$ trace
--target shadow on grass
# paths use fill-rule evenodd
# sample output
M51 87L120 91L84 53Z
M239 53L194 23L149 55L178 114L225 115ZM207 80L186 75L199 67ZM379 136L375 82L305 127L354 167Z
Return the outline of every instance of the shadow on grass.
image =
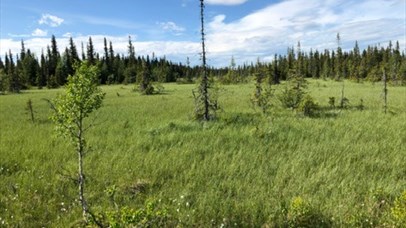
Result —
M261 120L264 117L259 113L228 113L221 117L218 121L221 122L226 125L241 126L254 126L258 124Z

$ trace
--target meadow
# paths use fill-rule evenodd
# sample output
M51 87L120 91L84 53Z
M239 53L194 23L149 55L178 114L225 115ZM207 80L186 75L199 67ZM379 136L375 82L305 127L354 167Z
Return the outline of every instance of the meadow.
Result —
M323 226L328 227L390 227L399 225L393 212L395 199L406 190L406 87L389 87L387 115L383 111L382 84L345 82L345 95L350 103L346 109L328 107L329 97L341 98L342 82L310 80L308 90L320 107L318 115L311 117L283 108L275 98L269 115L265 116L251 106L250 97L254 90L254 83L221 86L219 93L220 109L217 120L204 123L192 119L194 105L192 91L197 85L164 84L165 89L162 94L144 96L132 91L134 85L114 85L101 87L106 94L103 106L87 120L92 126L86 134L88 149L85 159L86 195L91 206L97 212L117 211L121 208L143 208L147 202L154 202L157 209L167 214L169 226L218 227L222 226L253 227ZM23 227L63 227L76 226L81 218L80 206L77 200L76 154L73 146L65 139L55 136L54 125L49 119L52 110L43 98L52 99L64 90L31 89L21 93L0 96L0 226ZM29 98L33 106L35 120L33 123L26 108ZM284 85L273 86L279 94Z

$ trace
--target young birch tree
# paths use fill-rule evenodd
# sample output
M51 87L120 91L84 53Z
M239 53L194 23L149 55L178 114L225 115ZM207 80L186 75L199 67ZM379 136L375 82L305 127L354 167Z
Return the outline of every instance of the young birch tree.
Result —
M84 180L84 176L83 159L85 154L86 144L84 133L90 127L85 125L85 119L94 111L101 107L105 95L97 85L97 81L98 71L96 66L90 66L85 61L76 70L75 75L68 77L68 80L64 94L60 94L54 101L53 107L54 112L51 118L56 125L57 132L66 137L69 138L73 145L75 145L78 158L78 180L79 200L81 204L83 217L86 223L88 220L88 216L92 215L88 207L84 194L84 189L85 185Z

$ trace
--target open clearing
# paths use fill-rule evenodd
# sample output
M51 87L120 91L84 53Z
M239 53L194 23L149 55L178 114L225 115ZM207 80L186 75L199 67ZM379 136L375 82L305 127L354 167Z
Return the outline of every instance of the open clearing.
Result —
M167 208L172 215L186 225L205 226L235 225L240 226L259 226L274 222L295 196L303 199L335 225L350 224L357 225L358 220L372 218L382 221L391 216L387 214L390 203L382 214L371 212L382 199L391 202L406 189L406 87L389 87L388 97L389 113L383 114L382 84L345 82L345 95L350 101L349 107L343 110L328 108L329 96L340 100L342 83L333 81L309 80L309 92L323 109L318 116L310 118L282 108L275 100L271 116L266 117L251 107L250 100L255 85L248 84L221 86L219 102L222 109L216 122L200 123L191 119L194 107L192 92L196 85L164 84L165 92L159 95L142 96L132 91L132 85L103 86L106 96L103 106L91 118L94 125L86 134L90 148L85 158L86 194L90 204L97 210L105 211L124 206L136 208L142 206L146 199L155 199ZM48 118L51 113L49 106L42 98L52 99L63 90L28 90L21 94L0 96L0 224L25 227L54 226L67 227L80 217L80 208L77 201L76 168L76 155L73 147L62 139L54 136L54 126ZM25 107L31 98L36 122L32 123ZM277 93L284 85L275 86ZM364 108L360 111L361 98Z

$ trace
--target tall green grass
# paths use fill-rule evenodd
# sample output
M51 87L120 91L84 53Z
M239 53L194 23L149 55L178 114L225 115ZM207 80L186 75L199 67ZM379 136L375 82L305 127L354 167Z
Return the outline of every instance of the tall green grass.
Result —
M329 97L335 96L337 105L341 95L342 82L310 80L308 91L322 108L318 116L310 118L282 108L276 98L270 116L264 116L250 105L250 97L254 89L253 84L223 86L220 90L220 104L222 108L216 121L203 123L192 120L194 106L192 92L194 85L165 84L165 93L151 96L142 96L132 91L132 86L107 86L101 87L107 94L102 108L90 118L89 124L93 124L86 135L90 147L85 158L86 194L91 205L97 211L115 210L124 206L140 208L148 198L154 198L170 209L171 216L187 226L218 226L222 224L234 226L260 226L266 224L284 224L289 204L299 197L307 202L334 226L359 226L366 219L376 216L378 223L390 218L390 214L380 215L372 213L375 198L386 200L389 208L393 201L406 187L406 89L402 87L390 87L388 97L389 114L383 114L382 84L377 84L345 82L345 94L351 105L346 109L328 109ZM51 110L43 98L51 99L64 90L28 90L21 94L0 96L0 226L70 226L81 218L77 200L76 171L76 155L72 146L65 139L54 137L53 124L48 120ZM28 99L32 100L36 121L33 125L25 108ZM277 94L283 89L284 85L274 86ZM359 100L363 100L364 110L358 110Z

